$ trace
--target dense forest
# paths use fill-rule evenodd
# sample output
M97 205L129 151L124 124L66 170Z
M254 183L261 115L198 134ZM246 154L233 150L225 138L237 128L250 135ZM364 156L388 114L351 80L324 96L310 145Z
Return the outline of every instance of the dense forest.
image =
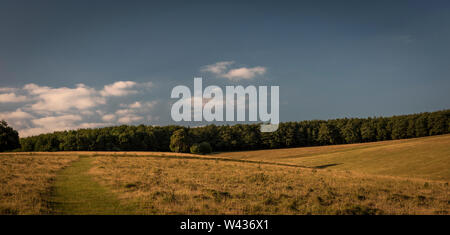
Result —
M357 118L347 118L328 120L318 120L281 123L277 131L270 133L261 133L259 124L243 124L218 126L214 125L192 128L172 125L168 126L129 126L125 125L101 128L72 130L39 135L20 139L20 151L168 151L181 152L198 151L198 149L212 149L212 151L227 151L261 149L327 145L366 142L419 137L450 133L450 110L389 117Z

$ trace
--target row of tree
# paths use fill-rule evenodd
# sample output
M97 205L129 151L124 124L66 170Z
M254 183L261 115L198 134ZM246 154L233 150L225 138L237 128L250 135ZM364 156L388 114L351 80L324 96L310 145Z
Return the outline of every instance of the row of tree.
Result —
M360 118L347 118L328 120L318 120L281 123L277 131L270 133L261 133L259 124L243 124L218 126L214 125L192 128L172 125L163 127L142 125L136 126L129 126L125 125L93 129L80 129L39 135L20 139L21 151L142 151L166 151L189 152L192 145L206 142L210 144L213 151L227 151L311 146L367 142L428 136L450 133L450 110L445 110L429 113L425 113L388 117Z

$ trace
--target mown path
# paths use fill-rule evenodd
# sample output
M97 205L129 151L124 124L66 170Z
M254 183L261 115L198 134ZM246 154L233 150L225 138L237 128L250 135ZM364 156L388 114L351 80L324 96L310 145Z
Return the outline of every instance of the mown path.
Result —
M95 181L92 176L88 174L93 157L81 156L79 160L75 162L70 166L60 172L53 186L53 190L49 200L52 213L55 214L111 214L133 214L131 208L121 205L115 195L109 190Z
M94 180L92 176L88 172L92 166L93 156L85 155L81 155L78 160L74 162L68 167L62 170L58 175L56 179L50 196L47 200L49 204L50 214L68 214L72 215L89 214L135 214L135 208L130 205L127 206L119 203L119 201L114 193ZM207 160L233 161L238 162L277 165L296 167L302 167L295 165L244 160L201 157L148 156L150 157L165 158L196 159Z

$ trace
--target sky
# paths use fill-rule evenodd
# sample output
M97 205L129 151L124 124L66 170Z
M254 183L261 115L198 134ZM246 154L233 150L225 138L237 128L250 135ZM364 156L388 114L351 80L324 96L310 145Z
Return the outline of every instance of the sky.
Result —
M193 87L194 77L202 77L204 85L231 86L279 86L280 122L351 117L388 116L450 109L450 1L159 1L45 1L0 0L0 119L5 119L22 137L61 130L129 124L161 125L176 124L195 126L205 123L188 122L178 123L172 120L170 115L171 105L178 100L170 98L171 90L178 85Z

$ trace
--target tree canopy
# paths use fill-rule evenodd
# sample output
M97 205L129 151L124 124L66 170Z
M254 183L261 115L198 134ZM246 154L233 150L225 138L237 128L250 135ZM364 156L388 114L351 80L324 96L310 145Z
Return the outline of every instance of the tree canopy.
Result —
M259 124L214 125L192 128L174 125L164 126L148 126L144 125L134 126L125 125L101 128L72 130L39 135L20 139L21 150L26 151L143 151L162 151L189 152L192 145L205 142L209 143L213 151L230 151L295 147L353 143L367 142L428 136L450 133L450 110L446 110L429 113L425 113L387 117L355 118L346 118L327 120L317 120L280 123L278 130L270 133L261 133ZM2 125L2 133L7 129L11 139L5 142L2 135L2 144L6 143L9 149L18 148L17 142L14 142L17 132L7 128L6 123Z
M8 125L6 121L2 120L0 122L0 152L11 150L15 149L20 148L19 136L17 131L16 131Z

